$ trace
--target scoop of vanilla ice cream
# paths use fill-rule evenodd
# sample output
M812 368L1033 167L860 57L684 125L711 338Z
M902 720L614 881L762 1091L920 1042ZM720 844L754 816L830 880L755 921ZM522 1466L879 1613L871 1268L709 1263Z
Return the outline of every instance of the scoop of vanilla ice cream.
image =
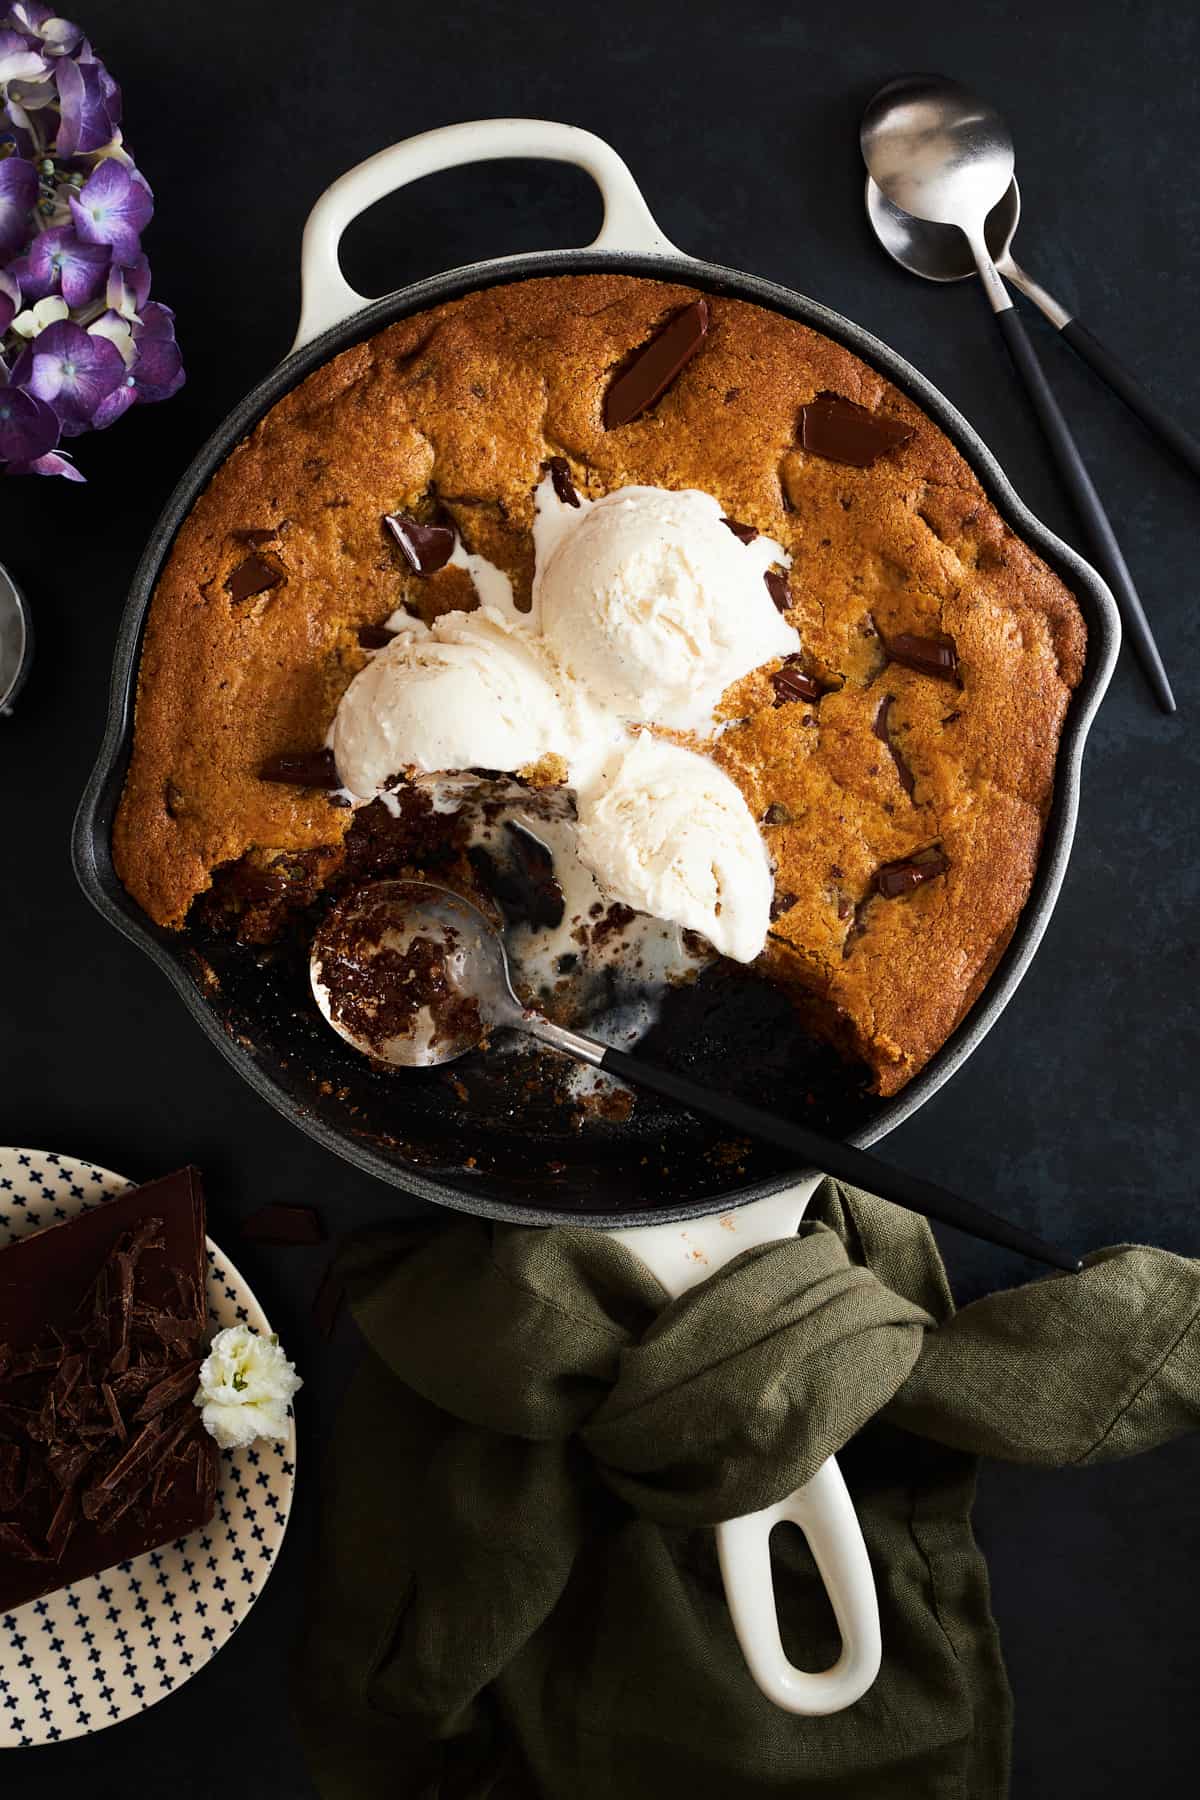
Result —
M358 798L374 796L396 773L411 769L424 773L480 767L513 772L563 748L569 731L552 664L531 632L489 607L474 612L443 614L430 629L414 619L353 679L337 710L330 740L341 783Z
M598 700L629 720L652 722L683 730L709 731L714 707L728 685L768 660L798 651L800 638L777 610L762 578L771 565L790 561L780 545L761 535L745 545L723 522L719 501L703 492L628 486L574 508L557 506L547 481L539 491L538 567L534 589L535 614L549 647L570 675L589 686Z
M774 883L765 845L740 790L709 758L644 732L608 760L600 774L578 797L578 851L604 888L614 898L638 910L701 932L721 955L749 963L764 948Z

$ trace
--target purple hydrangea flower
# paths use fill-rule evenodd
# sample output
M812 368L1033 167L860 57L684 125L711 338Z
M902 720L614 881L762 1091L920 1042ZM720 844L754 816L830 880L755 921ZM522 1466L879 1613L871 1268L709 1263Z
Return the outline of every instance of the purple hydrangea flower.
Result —
M70 196L71 210L79 236L88 242L111 245L113 257L124 265L132 262L140 252L140 233L153 215L153 198L148 185L136 170L131 171L112 159L106 159L99 164L77 196Z
M92 420L93 429L105 429L135 403L151 403L167 399L183 385L185 379L181 356L174 335L174 315L170 308L157 303L145 306L141 321L133 323L132 334L136 355L132 366L125 371L118 386L99 403Z
M61 321L46 328L31 345L32 363L28 384L31 395L53 407L66 436L88 427L99 405L124 377L124 363L115 345L104 337L93 335L72 321Z
M184 375L170 309L150 301L150 269L140 246L140 235L154 214L153 194L121 138L121 90L78 26L58 15L49 0L0 0L0 252L0 471L84 479L58 443L92 428L105 428L132 405L165 399L183 385Z
M80 27L57 15L52 7L39 0L18 0L10 7L9 19L16 29L39 41L44 54L48 56L69 56L80 45L83 35Z
M20 31L0 29L0 84L7 85L16 81L38 81L49 73L48 63L40 53Z
M123 317L131 319L140 313L148 298L151 282L151 274L148 261L143 252L128 266L114 265L109 274L106 290L106 306Z
M0 338L4 335L17 312L21 309L22 303L21 289L18 281L11 270L0 269Z
M107 282L111 254L106 246L83 242L69 226L43 232L36 237L26 255L15 260L12 267L27 301L35 301L54 293L61 293L70 308L83 307L96 298Z
M59 438L59 421L52 408L40 399L16 386L0 386L0 459L22 462L37 459L54 448Z
M27 241L30 228L30 215L38 194L38 175L32 163L22 157L10 156L0 162L0 257L7 259Z
M8 474L36 474L46 476L58 475L75 482L82 482L86 480L67 453L55 450L34 459L8 464Z
M94 61L77 61L65 56L55 66L61 118L55 143L55 154L63 160L105 149L111 140L121 117L120 91L100 62Z

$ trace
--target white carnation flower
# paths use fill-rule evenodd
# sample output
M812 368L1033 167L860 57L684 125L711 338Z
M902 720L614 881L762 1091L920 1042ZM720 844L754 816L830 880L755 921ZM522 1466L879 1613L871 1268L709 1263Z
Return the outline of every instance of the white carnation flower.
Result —
M288 1436L288 1404L302 1383L276 1339L267 1338L242 1324L216 1333L200 1371L199 1386L194 1403L203 1408L202 1423L221 1448L245 1447L261 1437L281 1442Z

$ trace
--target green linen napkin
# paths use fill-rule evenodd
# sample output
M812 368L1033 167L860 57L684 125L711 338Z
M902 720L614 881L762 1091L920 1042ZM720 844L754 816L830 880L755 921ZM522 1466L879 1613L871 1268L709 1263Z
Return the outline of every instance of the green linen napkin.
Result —
M970 1514L978 1455L1060 1466L1134 1454L1200 1423L1200 1263L1138 1246L1100 1252L1079 1275L1047 1279L955 1310L928 1226L886 1202L825 1181L797 1237L747 1253L674 1302L620 1244L588 1229L502 1229L479 1222L367 1232L349 1241L339 1262L368 1353L349 1393L331 1456L314 1608L298 1671L298 1723L324 1800L638 1800L853 1796L853 1800L990 1800L1007 1792L1011 1703ZM884 1651L880 1678L855 1707L825 1719L793 1718L770 1705L747 1676L725 1606L710 1525L782 1499L836 1451L854 1497L878 1584ZM838 1652L834 1622L803 1538L789 1530L775 1534L776 1583L784 1645L797 1665L824 1668Z

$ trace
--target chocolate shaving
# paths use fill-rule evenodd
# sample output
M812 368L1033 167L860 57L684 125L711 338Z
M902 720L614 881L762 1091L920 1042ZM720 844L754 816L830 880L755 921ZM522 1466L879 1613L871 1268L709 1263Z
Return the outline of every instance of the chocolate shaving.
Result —
M615 429L633 420L655 403L700 349L708 330L709 308L705 299L699 299L681 310L652 338L637 350L609 386L604 400L604 425L607 430Z
M18 1444L0 1443L0 1512L7 1512L13 1510L17 1504L20 1491L19 1481L21 1453Z
M186 1363L158 1382L149 1390L142 1404L133 1416L136 1423L141 1423L155 1417L180 1399L192 1396L196 1389L202 1359L196 1358Z
M915 778L893 737L890 728L890 713L895 697L889 694L880 701L873 725L874 735L887 746L901 784L907 795L911 798L915 788Z
M425 525L402 514L384 514L383 522L399 547L411 570L419 576L428 576L443 568L448 562L455 548L456 534L452 527L441 525Z
M326 747L318 750L279 754L267 760L258 770L259 780L294 786L330 790L337 789L342 785L336 767L332 750Z
M781 614L790 610L792 603L786 575L776 570L767 570L764 574L764 581L773 602Z
M251 1241L270 1245L287 1246L311 1246L325 1242L326 1233L320 1216L313 1207L283 1203L273 1203L262 1207L243 1222L240 1235Z
M73 1485L64 1490L47 1531L47 1547L55 1562L61 1559L78 1517L78 1497Z
M737 521L727 516L723 516L721 522L744 544L748 544L754 541L759 534L757 528Z
M74 1487L87 1464L92 1459L94 1451L85 1444L56 1444L47 1456L46 1466L50 1474L59 1487L65 1489Z
M903 633L883 639L888 660L933 677L952 680L958 680L958 662L956 648L952 640Z
M39 1563L54 1561L53 1557L38 1548L22 1527L9 1521L0 1521L0 1552L14 1556L23 1561Z
M240 603L270 590L286 580L285 572L276 562L254 551L230 573L225 583L225 589L234 604Z
M936 848L912 858L899 860L882 866L876 873L875 883L878 894L887 899L896 898L945 873L950 867L949 859Z
M560 503L576 508L580 507L580 498L572 480L567 460L561 456L556 456L549 459L545 465L550 475L554 491Z
M395 634L382 625L366 624L359 627L357 633L357 642L361 648L372 650L386 648L393 640Z
M861 468L869 467L882 455L908 442L915 434L915 428L894 417L869 410L827 390L801 408L801 441L805 450L829 460Z
M814 703L820 700L823 690L817 681L799 667L799 656L793 656L786 659L783 666L772 674L770 678L776 694L775 707L799 701Z

